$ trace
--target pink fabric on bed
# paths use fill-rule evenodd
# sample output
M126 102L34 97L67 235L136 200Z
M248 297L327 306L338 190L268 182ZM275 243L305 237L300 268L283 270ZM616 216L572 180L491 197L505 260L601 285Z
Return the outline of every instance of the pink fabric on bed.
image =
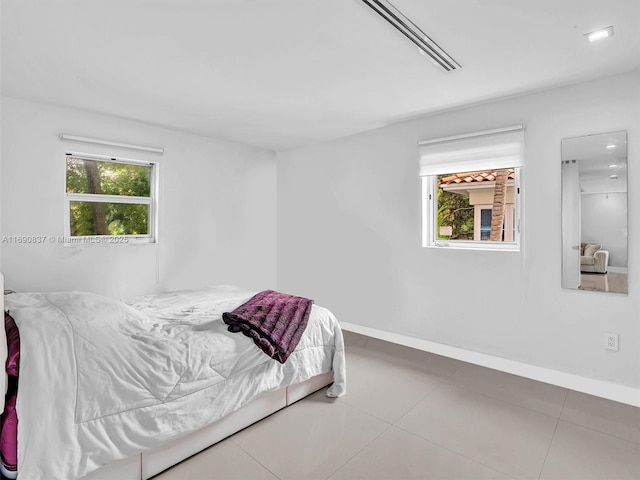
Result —
M10 315L5 312L5 327L7 339L8 353L6 364L6 370L9 377L9 381L8 390L5 399L5 408L0 418L0 460L7 470L15 471L17 467L17 428L18 420L15 408L17 394L20 352L20 343L19 332L14 320Z
M17 426L18 422L17 415L15 408L17 393L14 388L13 394L7 395L5 402L5 409L0 421L1 425L0 442L0 455L3 465L9 470L17 470Z
M18 376L19 369L20 347L20 341L18 329L13 318L9 314L5 312L5 327L7 339L8 350L8 354L6 362L6 371L8 375Z

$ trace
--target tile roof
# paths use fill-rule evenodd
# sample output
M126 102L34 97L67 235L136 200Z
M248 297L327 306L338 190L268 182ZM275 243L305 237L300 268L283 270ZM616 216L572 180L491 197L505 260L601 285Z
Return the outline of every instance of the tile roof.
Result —
M495 181L497 170L484 170L486 171L465 172L449 175L440 179L440 185L444 185L468 183L491 182ZM508 169L508 179L515 179L515 170L512 168Z

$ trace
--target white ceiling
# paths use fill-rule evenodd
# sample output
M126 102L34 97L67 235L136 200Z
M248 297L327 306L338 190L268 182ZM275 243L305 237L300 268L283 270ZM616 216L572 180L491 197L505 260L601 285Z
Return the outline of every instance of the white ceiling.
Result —
M394 4L461 64L463 69L446 74L435 67L404 37L358 0L2 0L2 94L101 112L281 151L357 133L415 116L482 101L640 69L640 0L393 0ZM615 36L590 45L582 34L613 24Z

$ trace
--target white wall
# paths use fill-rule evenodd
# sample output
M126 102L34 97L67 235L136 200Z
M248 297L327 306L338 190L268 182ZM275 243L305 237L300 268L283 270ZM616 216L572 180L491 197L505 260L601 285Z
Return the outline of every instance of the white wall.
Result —
M581 242L602 243L602 248L609 251L609 266L627 268L627 193L594 193L581 195Z
M160 236L158 245L99 247L67 247L56 244L31 245L1 244L1 260L7 288L20 291L85 290L119 297L163 290L229 283L257 289L276 287L276 177L275 156L273 152L78 110L57 107L10 98L2 98L2 146L1 179L2 235L63 235L65 172L65 151L106 154L128 158L152 158L135 151L61 142L57 134L64 133L128 143L163 147L166 151L160 159Z
M308 296L333 310L341 321L398 333L568 373L637 388L640 382L640 259L633 247L640 235L639 223L640 169L635 167L640 154L640 73L635 73L427 116L330 143L278 154L278 288ZM526 123L526 163L524 179L524 231L522 252L467 251L421 248L420 184L416 141ZM629 296L561 289L561 194L560 142L562 138L618 130L629 131ZM620 352L604 351L605 332L620 333Z

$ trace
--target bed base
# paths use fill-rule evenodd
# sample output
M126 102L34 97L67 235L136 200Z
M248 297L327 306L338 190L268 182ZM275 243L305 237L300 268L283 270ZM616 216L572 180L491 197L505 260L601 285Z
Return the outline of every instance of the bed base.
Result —
M284 408L327 385L333 381L333 374L330 372L313 377L309 380L273 391L265 393L253 401L209 426L152 450L143 452L139 455L105 466L83 478L87 480L112 480L116 477L120 480L146 480L158 474L176 464L264 418Z

